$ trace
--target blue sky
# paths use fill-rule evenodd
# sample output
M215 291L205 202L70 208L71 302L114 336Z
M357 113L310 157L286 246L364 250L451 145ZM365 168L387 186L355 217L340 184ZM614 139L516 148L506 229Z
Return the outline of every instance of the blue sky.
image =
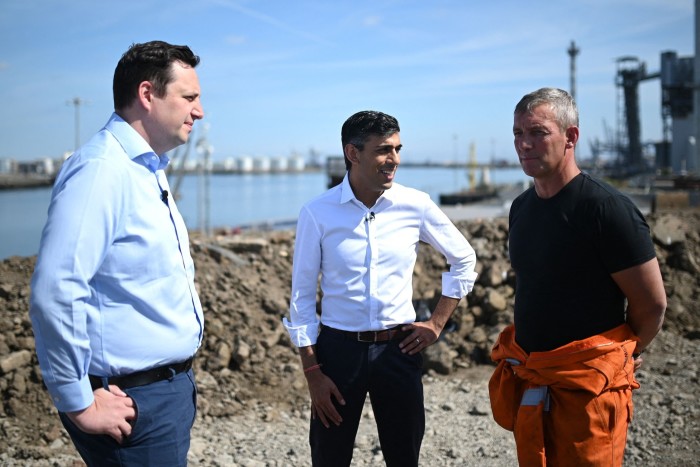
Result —
M344 1L322 0L209 0L193 1L121 0L115 3L78 0L1 0L0 11L0 100L5 106L0 118L0 158L32 159L57 156L73 149L75 137L74 107L68 102L76 96L86 101L80 108L80 138L83 143L106 122L112 108L111 81L116 61L131 43L159 39L190 46L203 60L198 68L209 139L215 160L243 155L280 157L295 153L307 157L312 148L322 156L341 153L340 128L346 118L358 110L375 109L394 115L400 121L404 160L466 160L470 144L475 143L479 160L515 159L511 135L513 106L523 94L543 86L569 87L569 57L566 51L573 39L578 46L576 95L581 114L580 156L589 156L588 140L605 135L604 120L613 129L616 121L616 58L632 55L646 63L648 71L658 71L661 52L671 50L682 56L694 56L694 0L584 0L570 1L364 0ZM661 139L660 80L651 80L640 85L642 139Z

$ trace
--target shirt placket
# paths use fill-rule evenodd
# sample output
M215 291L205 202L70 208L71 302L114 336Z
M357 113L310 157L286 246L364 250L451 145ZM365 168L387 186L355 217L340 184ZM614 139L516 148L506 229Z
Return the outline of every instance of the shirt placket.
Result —
M164 201L170 212L170 218L174 227L181 259L184 271L187 278L187 282L192 300L194 314L198 323L200 328L199 339L201 342L202 334L202 326L199 315L197 312L196 300L197 295L195 290L193 290L194 282L192 275L192 269L187 267L188 263L185 256L189 256L189 244L183 245L182 239L188 238L185 224L171 196L166 196ZM158 170L155 174L161 192L170 190L164 171Z
M370 214L368 212L367 232L369 255L369 293L370 317L371 329L379 329L380 323L378 318L379 310L379 293L378 280L379 276L378 269L379 268L378 261L379 252L377 234L377 223L373 216L369 218Z

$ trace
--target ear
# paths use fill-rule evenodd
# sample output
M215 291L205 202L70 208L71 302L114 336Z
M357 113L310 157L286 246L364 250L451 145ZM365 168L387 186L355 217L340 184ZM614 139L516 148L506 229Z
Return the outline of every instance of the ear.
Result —
M152 102L154 98L153 87L152 83L149 81L144 81L139 84L138 91L138 100L141 105L142 106L147 109L150 110Z
M569 148L574 148L579 138L579 128L575 126L571 126L566 131L566 140L567 138L566 147Z
M346 144L344 148L344 153L348 160L354 164L358 163L359 159L358 154L359 152L356 147L352 144Z

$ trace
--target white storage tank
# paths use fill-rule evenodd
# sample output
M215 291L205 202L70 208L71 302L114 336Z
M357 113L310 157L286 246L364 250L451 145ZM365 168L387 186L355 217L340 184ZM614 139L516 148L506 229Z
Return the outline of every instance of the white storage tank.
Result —
M228 171L232 171L237 169L235 168L237 168L235 159L232 157L228 157L223 161L222 166L223 170Z
M247 173L248 172L252 172L254 167L253 158L250 156L242 156L237 159L237 170L241 172Z
M271 160L271 170L274 172L286 172L288 169L288 159L283 157L276 157Z
M254 159L253 163L253 167L254 171L259 172L270 172L271 163L269 158L265 156L259 156Z
M302 157L298 156L292 156L289 160L289 170L298 172L303 171L306 167L305 161Z

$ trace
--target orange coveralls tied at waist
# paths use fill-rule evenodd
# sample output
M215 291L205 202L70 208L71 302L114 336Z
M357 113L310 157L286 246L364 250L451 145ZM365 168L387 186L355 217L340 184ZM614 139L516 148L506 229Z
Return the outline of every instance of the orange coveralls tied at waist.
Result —
M490 356L497 366L489 382L489 393L494 420L502 427L514 433L519 464L523 466L577 466L581 465L612 466L622 465L627 429L633 414L632 391L640 387L634 376L633 355L638 339L626 323L601 334L567 344L551 351L526 353L515 341L515 327L511 325L502 330Z

